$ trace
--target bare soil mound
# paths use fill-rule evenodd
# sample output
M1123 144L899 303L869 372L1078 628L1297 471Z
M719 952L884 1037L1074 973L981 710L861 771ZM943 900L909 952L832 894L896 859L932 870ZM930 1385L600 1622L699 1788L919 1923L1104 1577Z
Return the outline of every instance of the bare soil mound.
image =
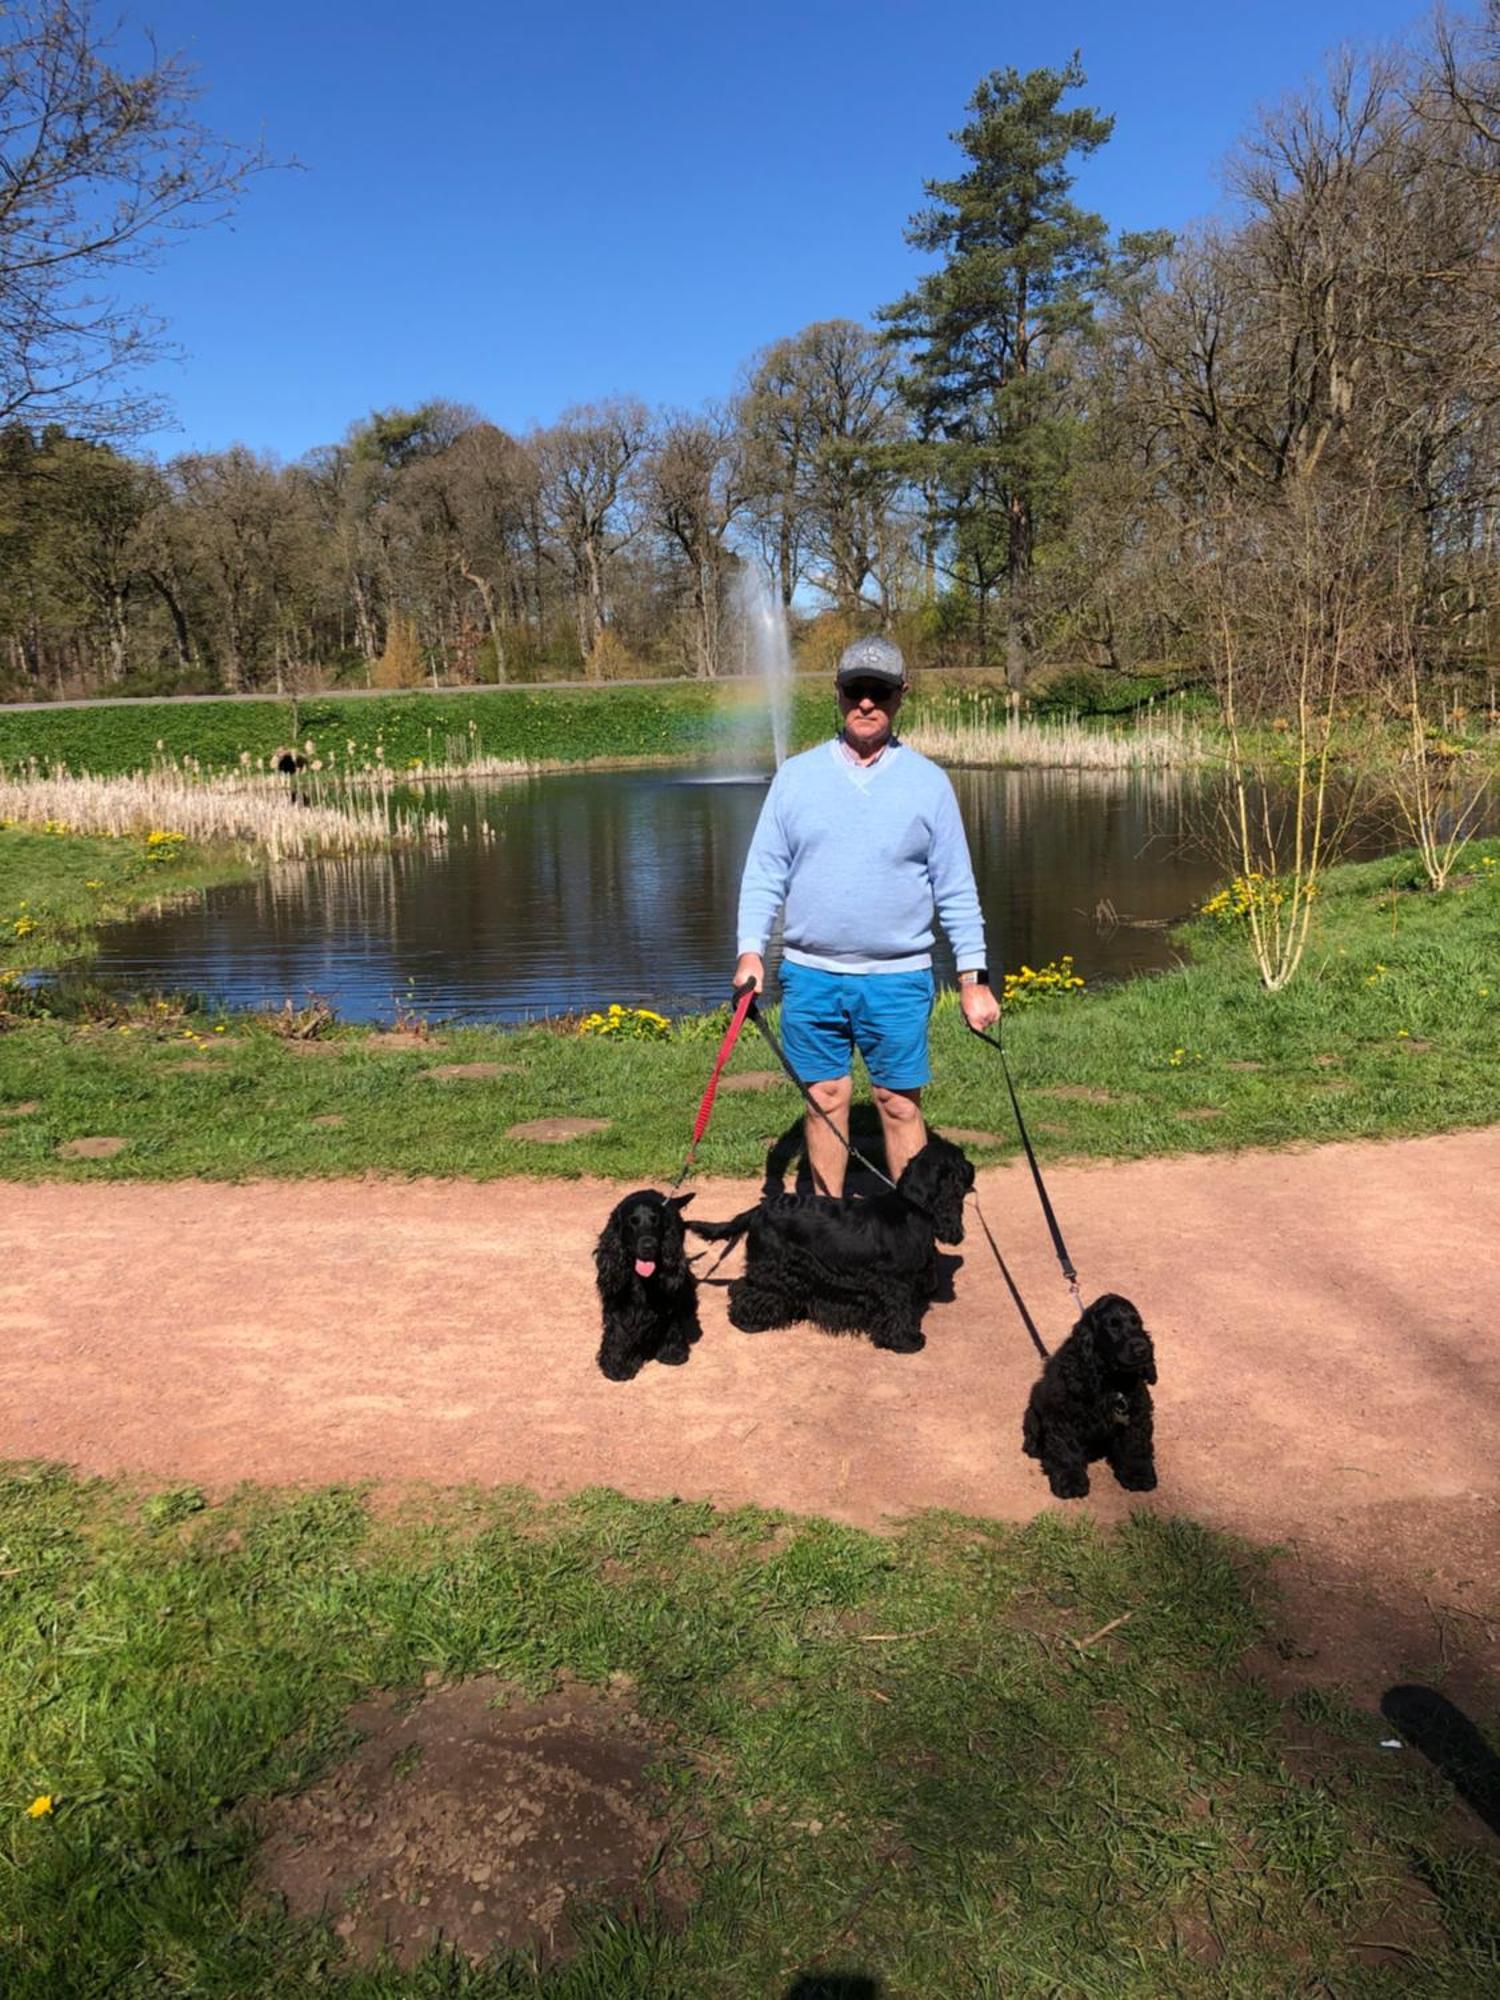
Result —
M328 1914L350 1957L367 1963L387 1949L408 1967L440 1940L476 1961L495 1949L535 1948L546 1962L569 1955L572 1916L586 1908L619 1910L649 1901L672 1906L665 1876L652 1868L671 1829L653 1812L654 1792L646 1773L664 1754L625 1694L569 1685L537 1702L507 1700L512 1691L490 1676L434 1689L412 1706L397 1695L378 1696L351 1709L347 1721L364 1739L351 1757L318 1786L275 1805L263 1818L257 1882L300 1918Z

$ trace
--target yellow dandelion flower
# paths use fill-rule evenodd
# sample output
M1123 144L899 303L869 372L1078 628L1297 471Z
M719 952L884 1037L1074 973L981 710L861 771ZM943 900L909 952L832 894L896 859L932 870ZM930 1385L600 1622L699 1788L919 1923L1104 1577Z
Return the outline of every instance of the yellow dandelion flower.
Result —
M29 1817L35 1819L51 1815L55 1807L55 1794L41 1794L34 1798L26 1810Z

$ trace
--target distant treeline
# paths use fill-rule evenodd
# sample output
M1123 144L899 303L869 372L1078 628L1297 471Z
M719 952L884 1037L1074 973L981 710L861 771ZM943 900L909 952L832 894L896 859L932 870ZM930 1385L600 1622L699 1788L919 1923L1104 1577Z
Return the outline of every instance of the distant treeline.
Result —
M930 257L928 275L870 325L818 323L756 354L721 404L656 414L629 398L582 406L522 437L448 401L374 413L292 466L243 446L156 463L57 427L16 423L0 434L0 691L12 699L100 692L288 690L683 673L714 679L743 665L732 601L737 576L753 563L800 624L804 664L821 663L859 628L892 628L920 664L999 666L1016 687L1047 659L1130 673L1143 662L1238 667L1307 636L1339 653L1348 677L1482 670L1500 655L1500 430L1500 6L1481 23L1434 27L1421 45L1337 62L1322 82L1262 118L1231 161L1227 215L1183 239L1121 234L1071 202L1072 163L1108 142L1112 120L1076 103L1080 68L991 74L972 97L954 177L930 182L907 238Z

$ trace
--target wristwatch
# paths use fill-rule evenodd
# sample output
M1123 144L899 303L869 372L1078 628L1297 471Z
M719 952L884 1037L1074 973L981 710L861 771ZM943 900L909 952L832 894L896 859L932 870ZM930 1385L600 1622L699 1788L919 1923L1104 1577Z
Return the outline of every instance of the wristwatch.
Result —
M961 986L975 984L989 986L989 971L987 967L979 967L958 972L958 981Z

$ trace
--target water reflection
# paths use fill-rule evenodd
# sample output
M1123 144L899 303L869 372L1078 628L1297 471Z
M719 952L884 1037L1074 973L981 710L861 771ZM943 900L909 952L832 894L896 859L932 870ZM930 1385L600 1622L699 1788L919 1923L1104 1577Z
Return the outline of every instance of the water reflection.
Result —
M611 1000L671 1007L710 1005L723 997L735 954L734 917L740 869L766 789L763 776L640 771L565 774L452 791L436 802L452 823L447 850L318 862L212 894L202 906L143 918L105 934L100 968L142 982L194 989L257 1008L319 992L348 1020L389 1020L398 1007L502 1022L587 1009ZM1126 976L1173 962L1161 923L1182 914L1215 884L1215 864L1183 845L1185 791L1173 777L1059 771L957 771L953 777L969 833L996 967L1041 963L1070 951L1088 979ZM1095 913L1103 903L1126 922L1100 930Z

